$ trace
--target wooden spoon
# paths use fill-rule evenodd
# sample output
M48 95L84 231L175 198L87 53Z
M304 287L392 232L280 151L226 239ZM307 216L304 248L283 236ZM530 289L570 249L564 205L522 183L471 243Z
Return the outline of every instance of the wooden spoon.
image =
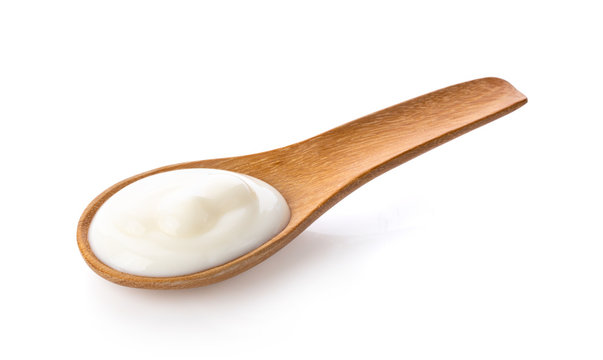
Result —
M373 178L437 146L513 111L526 103L527 98L506 81L496 78L484 78L451 86L401 103L340 126L310 139L279 149L245 156L198 161L166 166L137 175L115 184L95 198L84 211L78 224L77 235L78 246L86 262L98 275L118 284L133 287L160 289L189 288L210 284L226 279L244 271L266 259L287 244L327 210L350 193ZM291 217L288 226L277 235L256 249L225 264L192 274L168 277L150 277L127 274L114 269L101 262L91 250L88 240L88 230L92 219L99 208L108 198L127 185L145 177L162 172L187 168L212 168L228 170L253 176L270 184L281 192L290 207Z

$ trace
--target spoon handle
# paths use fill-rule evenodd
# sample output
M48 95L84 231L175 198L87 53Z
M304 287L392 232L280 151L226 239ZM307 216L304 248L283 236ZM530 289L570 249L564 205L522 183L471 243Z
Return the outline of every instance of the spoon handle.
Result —
M293 191L307 191L309 183L315 191L307 194L308 198L324 197L325 192L340 193L343 187L352 186L348 191L343 191L342 197L364 183L380 174L452 139L511 112L527 102L527 98L506 81L496 78L484 78L455 85L429 93L352 121L312 138L275 151L275 162L269 165L279 170L276 177L283 178L283 174L294 175L292 180L301 186Z

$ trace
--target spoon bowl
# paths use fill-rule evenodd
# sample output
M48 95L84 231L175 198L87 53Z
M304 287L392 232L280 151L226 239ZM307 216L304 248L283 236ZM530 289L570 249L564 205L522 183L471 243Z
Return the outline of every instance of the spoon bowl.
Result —
M166 166L131 177L112 186L96 197L84 211L78 224L77 235L78 246L87 264L103 278L124 286L157 289L171 289L197 287L221 281L240 273L263 261L291 241L326 211L357 188L379 175L437 146L513 111L526 103L527 98L506 81L496 78L484 78L455 85L429 93L363 117L301 142L275 150L244 156L190 162ZM88 230L93 217L105 201L125 186L148 176L169 171L190 168L214 168L246 174L264 181L276 188L286 200L291 211L291 217L287 226L278 234L260 246L244 255L219 266L191 274L167 277L151 277L128 274L109 267L98 259L91 249L88 240Z

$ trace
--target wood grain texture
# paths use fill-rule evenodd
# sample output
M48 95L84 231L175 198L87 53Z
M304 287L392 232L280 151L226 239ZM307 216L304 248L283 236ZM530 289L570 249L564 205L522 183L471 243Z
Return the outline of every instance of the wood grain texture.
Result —
M197 161L167 166L143 173L117 183L96 197L85 210L80 219L77 231L78 246L86 262L99 275L118 284L133 287L160 289L189 288L210 284L226 279L250 268L273 254L292 240L328 209L357 188L379 175L441 144L511 112L527 102L527 98L506 81L496 78L484 78L448 87L404 102L366 116L299 143L267 152L237 157ZM97 259L91 250L87 238L89 225L99 207L111 196L125 186L144 177L163 172L187 168L215 168L247 174L265 181L278 189L287 201L291 211L291 220L282 232L258 248L230 262L201 272L176 277L149 277L126 274L111 268Z

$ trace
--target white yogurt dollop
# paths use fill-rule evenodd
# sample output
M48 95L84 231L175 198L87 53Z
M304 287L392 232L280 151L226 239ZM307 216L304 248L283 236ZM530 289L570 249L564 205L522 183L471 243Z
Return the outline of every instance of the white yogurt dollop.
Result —
M228 171L201 168L169 171L150 176L134 182L114 194L99 208L89 227L88 238L92 251L105 264L120 271L136 275L160 277L183 275L196 272L226 263L256 248L279 233L289 223L290 211L285 200L279 192L267 183L252 177Z

